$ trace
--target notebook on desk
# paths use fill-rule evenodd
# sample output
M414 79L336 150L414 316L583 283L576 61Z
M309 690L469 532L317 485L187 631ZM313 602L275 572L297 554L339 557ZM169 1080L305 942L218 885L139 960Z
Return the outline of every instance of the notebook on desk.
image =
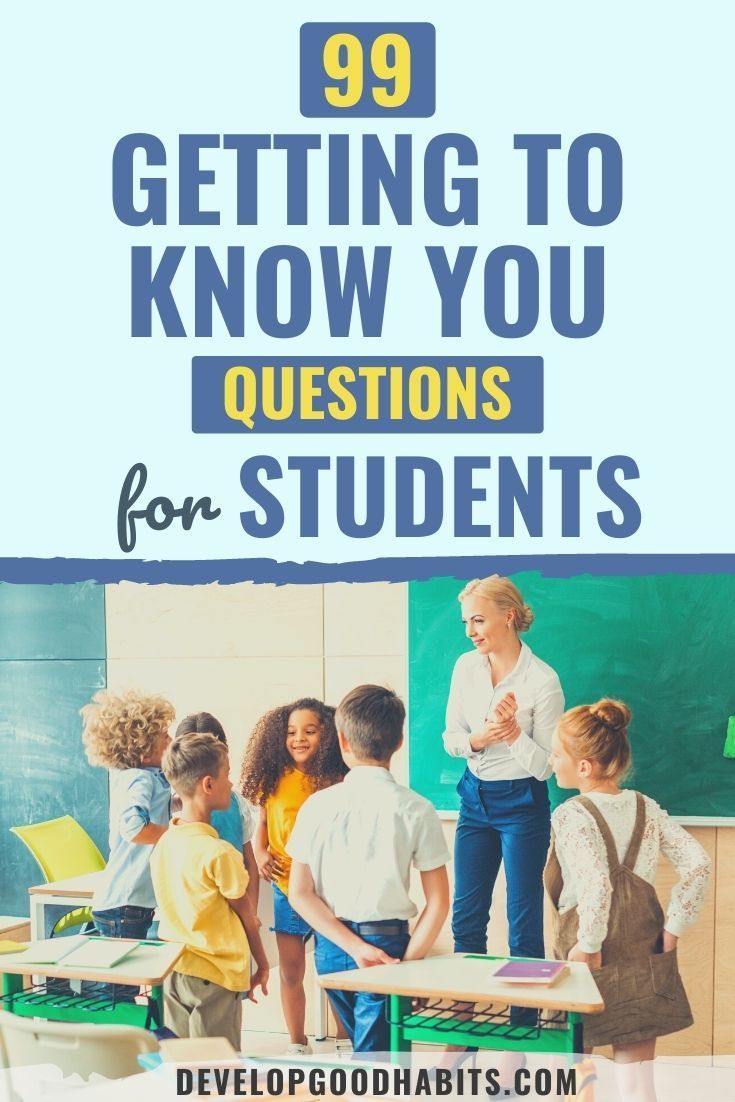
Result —
M87 939L64 958L64 964L75 968L104 969L111 968L122 961L134 950L138 948L140 941L131 942L113 938L99 938L95 937Z
M14 963L31 964L41 964L54 965L60 963L69 954L87 939L82 935L52 938L31 942L26 949L15 954Z
M566 963L558 961L534 960L518 960L506 961L492 973L493 978L509 984L524 984L550 986L568 971L568 967Z
M14 963L46 965L56 965L61 964L75 968L104 969L112 967L123 959L141 943L137 941L127 941L77 935L78 936L50 938L31 943L24 951L16 953Z

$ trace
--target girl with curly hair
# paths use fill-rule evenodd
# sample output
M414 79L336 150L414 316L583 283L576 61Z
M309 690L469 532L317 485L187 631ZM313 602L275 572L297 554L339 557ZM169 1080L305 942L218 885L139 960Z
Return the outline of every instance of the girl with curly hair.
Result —
M119 695L102 690L80 711L84 722L83 741L90 764L107 767L110 778L110 856L92 901L93 920L103 936L144 939L153 921L155 899L150 870L152 848L169 826L171 790L161 769L162 756L169 742L169 728L175 717L174 707L164 697L143 695L132 691Z
M305 969L305 944L313 930L291 907L287 899L291 861L285 849L301 805L315 792L341 781L347 771L339 750L333 708L314 698L305 698L269 711L255 725L242 762L240 784L243 797L260 806L260 820L252 843L261 879L271 882L274 902L274 924L279 954L282 1005L290 1039L288 1055L302 1055L311 1052L305 1032L305 995L303 982ZM338 1035L344 1036L338 1023Z

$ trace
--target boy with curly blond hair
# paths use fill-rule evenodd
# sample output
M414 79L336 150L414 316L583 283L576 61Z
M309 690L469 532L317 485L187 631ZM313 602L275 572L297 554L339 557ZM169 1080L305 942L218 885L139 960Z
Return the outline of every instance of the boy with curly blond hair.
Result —
M84 722L83 741L90 764L107 767L110 777L110 857L93 898L92 911L96 927L103 936L144 939L152 923L155 907L155 899L150 870L152 849L167 829L171 815L171 789L161 769L162 756L169 743L169 728L175 717L174 707L161 696L147 696L131 691L118 695L102 690L81 711Z

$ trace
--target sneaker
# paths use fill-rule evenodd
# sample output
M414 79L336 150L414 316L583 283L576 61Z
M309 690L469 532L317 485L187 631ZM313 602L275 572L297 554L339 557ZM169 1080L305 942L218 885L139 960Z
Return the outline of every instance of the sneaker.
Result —
M312 1048L308 1042L304 1044L298 1043L292 1043L288 1045L285 1055L288 1056L300 1057L312 1054Z
M339 1038L335 1040L335 1051L336 1055L351 1055L353 1052L353 1043L347 1038Z

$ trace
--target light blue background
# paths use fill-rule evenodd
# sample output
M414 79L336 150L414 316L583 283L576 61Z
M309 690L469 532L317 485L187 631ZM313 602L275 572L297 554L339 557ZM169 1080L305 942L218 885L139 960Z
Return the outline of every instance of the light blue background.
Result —
M725 2L621 4L562 3L349 5L349 19L431 19L437 28L437 113L428 120L322 122L299 117L298 32L301 21L345 18L345 4L271 5L131 2L123 5L28 3L6 15L3 290L3 431L0 435L1 556L123 557L116 542L116 511L121 482L134 461L148 464L150 493L210 495L224 512L218 521L155 534L140 527L135 557L174 559L265 557L338 561L400 555L731 552L732 522L731 158L730 147L732 15ZM278 488L290 521L277 540L246 539L239 522L241 462L259 451L284 459L292 454L398 455L477 455L630 454L640 464L641 480L630 485L643 511L643 526L633 538L617 542L600 534L594 514L609 505L588 477L581 539L561 539L557 474L547 479L544 538L455 540L448 529L428 539L398 542L389 529L370 541L349 540L335 531L331 498L323 501L321 539L298 540L295 481ZM190 362L193 355L240 355L441 355L479 352L544 356L547 429L542 437L287 437L195 437L190 431ZM260 227L236 227L232 210L232 155L215 149L201 160L219 174L202 205L223 210L222 227L177 227L175 187L170 188L170 226L129 229L117 221L111 203L111 155L118 138L139 129L160 136L169 150L169 178L174 179L178 133L329 132L414 133L415 225L328 227L319 173L325 158L312 153L311 225L285 229L283 153L262 157ZM129 335L129 251L132 244L152 244L156 257L166 244L246 245L247 337L132 339ZM514 132L561 132L565 149L575 136L592 130L613 134L624 151L624 204L617 223L602 229L578 227L567 212L563 156L553 155L550 226L525 227L525 154L513 150ZM329 339L319 281L319 244L392 244L394 248L383 339ZM584 245L605 244L607 318L599 335L579 342L559 338L548 324L547 248L552 244ZM308 332L294 341L269 340L256 329L252 272L259 251L282 241L301 246L314 258L313 315ZM487 332L482 311L480 268L489 249L512 242L535 250L542 270L542 322L526 340L504 341ZM432 134L459 130L474 139L480 154L480 226L443 229L429 223L421 206L423 148ZM462 340L440 338L439 301L424 252L429 243L479 246L464 302ZM174 285L184 316L189 311L185 259Z

